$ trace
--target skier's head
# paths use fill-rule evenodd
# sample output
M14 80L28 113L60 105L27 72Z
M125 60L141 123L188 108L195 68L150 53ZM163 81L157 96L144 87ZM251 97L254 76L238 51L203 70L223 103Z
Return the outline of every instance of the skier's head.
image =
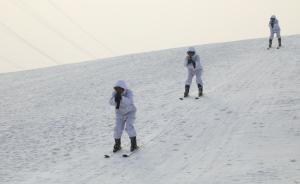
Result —
M270 20L274 21L276 18L275 14L274 16L273 14L270 18Z
M187 53L190 57L191 56L195 55L196 52L194 47L189 47L187 51Z
M114 89L116 92L123 93L127 88L125 81L121 80L119 80L115 83L114 88Z

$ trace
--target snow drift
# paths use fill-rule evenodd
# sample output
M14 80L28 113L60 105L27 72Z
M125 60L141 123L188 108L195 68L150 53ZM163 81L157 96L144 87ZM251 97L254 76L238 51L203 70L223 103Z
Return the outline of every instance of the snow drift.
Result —
M182 183L228 184L235 183L270 183L274 184L291 183L300 183L300 35L283 37L283 49L266 50L267 39L261 39L197 46L197 50L201 56L204 69L204 95L200 100L189 99L182 101L178 100L183 94L186 71L183 64L186 48L179 48L149 53L145 53L77 64L0 75L0 184L114 184L127 183L136 184L147 183L151 184ZM122 158L119 154L107 160L102 155L111 151L113 144L114 109L108 105L114 82L119 79L125 79L135 95L135 102L138 110L136 124L139 144L143 144L143 148L130 158ZM123 150L130 149L127 134L123 134ZM191 88L191 94L196 95L197 89L194 81Z

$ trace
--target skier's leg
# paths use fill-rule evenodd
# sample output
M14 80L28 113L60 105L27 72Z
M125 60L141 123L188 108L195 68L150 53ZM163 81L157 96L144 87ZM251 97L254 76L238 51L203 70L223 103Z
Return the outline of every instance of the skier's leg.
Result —
M115 143L113 148L113 152L116 152L120 150L121 148L121 139L122 133L124 129L125 124L123 120L123 116L119 115L121 114L116 114L116 119L114 131L114 135Z
M125 129L129 137L136 137L136 131L133 124L134 124L136 116L135 118L135 112L132 112L128 113L128 114L125 121Z
M188 69L188 75L187 79L185 83L185 85L189 85L190 86L192 82L193 76L195 75L193 70L192 69Z
M269 48L273 47L272 46L272 41L274 37L274 33L275 32L271 31L269 39Z
M122 115L118 114L116 114L116 117L114 131L114 138L116 139L120 139L122 135L124 128L125 125L124 118Z
M125 130L126 130L130 138L131 144L130 152L131 151L133 151L138 148L136 140L136 133L135 129L133 125L135 120L135 112L134 112L127 114L126 125Z
M281 47L281 38L280 31L278 31L277 34L278 42L278 46Z
M203 87L202 74L202 70L196 70L195 74L196 72L196 80L198 88L199 91L198 96L202 96L203 92Z
M189 93L190 85L191 85L194 74L193 70L192 69L188 69L188 77L185 84L185 88L184 97L187 97Z
M269 39L272 40L273 40L275 32L273 30L272 32L271 30Z
M199 84L203 86L202 75L202 70L196 70L195 72L196 76L196 80L197 84Z

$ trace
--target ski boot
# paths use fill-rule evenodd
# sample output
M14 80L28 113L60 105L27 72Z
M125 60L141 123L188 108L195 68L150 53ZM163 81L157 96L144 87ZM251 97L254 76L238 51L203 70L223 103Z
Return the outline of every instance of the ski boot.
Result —
M115 144L113 148L113 152L115 153L120 150L121 150L121 139L115 139Z
M282 45L281 44L281 38L278 38L278 48L277 46L278 50Z
M185 85L185 88L184 97L188 97L189 93L190 86L189 85Z
M137 149L138 149L137 142L136 141L136 137L130 137L131 142L131 146L130 151L132 152Z
M269 45L268 49L270 49L272 46L272 39L269 39Z
M198 87L199 91L198 95L200 98L203 94L203 86L200 84L198 84Z

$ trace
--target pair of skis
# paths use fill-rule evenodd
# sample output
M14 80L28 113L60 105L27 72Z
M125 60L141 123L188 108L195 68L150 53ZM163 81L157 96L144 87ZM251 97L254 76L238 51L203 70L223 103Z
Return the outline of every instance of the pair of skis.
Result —
M178 99L183 100L191 97L181 97ZM192 97L196 100L197 100L201 97Z
M124 153L123 152L122 157L127 158L132 156L132 155L140 150L141 146L138 147L138 148L131 152ZM108 154L105 154L104 157L106 158L110 158L114 156L119 155L119 153L122 153L122 150L118 150L120 151L114 153L112 152Z
M189 96L185 97L181 97L178 99L182 100L192 98L196 100L200 99L201 95L200 97L194 97ZM202 96L203 96L203 95L202 94Z
M282 47L278 46L277 45L276 49L280 49ZM269 47L267 49L269 50L273 47Z

